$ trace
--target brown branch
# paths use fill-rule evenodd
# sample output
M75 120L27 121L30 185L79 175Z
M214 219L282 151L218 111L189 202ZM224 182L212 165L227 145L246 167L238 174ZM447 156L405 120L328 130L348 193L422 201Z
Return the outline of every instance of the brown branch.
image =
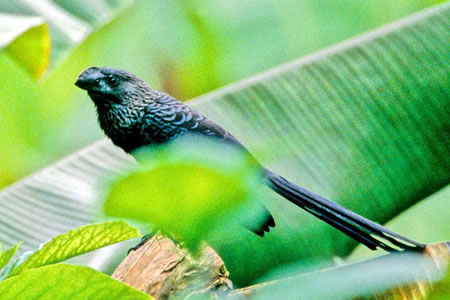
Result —
M231 283L228 278L228 274L223 261L212 248L206 246L198 258L194 258L185 250L175 245L173 241L157 234L136 251L130 253L114 272L113 277L135 288L150 294L156 299L166 299L174 295L182 294L184 298L194 293L227 292L228 298L235 299L251 299L264 295L271 290L278 290L279 295L283 293L283 285L288 282L298 282L298 290L300 296L302 291L301 284L307 277L321 272L336 271L347 271L353 268L367 268L368 273L377 260L392 259L395 265L395 257L391 255L379 257L362 262L323 270L312 273L293 276L231 291ZM424 299L432 288L432 282L422 280L405 285L397 286L371 296L370 299ZM436 270L443 270L448 264L450 260L450 242L428 245L424 254L432 259ZM431 274L434 270L424 269L423 274Z
M224 292L230 289L232 285L228 277L229 273L226 269L223 261L212 248L208 247L204 248L199 256L195 258L186 251L175 244L172 240L157 234L150 239L142 246L128 255L117 268L112 275L112 277L148 294L152 296L156 299L166 299L173 295L181 293L187 295L194 293L204 293L212 291Z

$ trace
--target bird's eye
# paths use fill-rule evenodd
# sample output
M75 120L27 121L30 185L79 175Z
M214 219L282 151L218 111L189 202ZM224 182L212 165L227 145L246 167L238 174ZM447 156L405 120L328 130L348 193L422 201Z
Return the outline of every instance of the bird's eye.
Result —
M116 86L118 83L118 82L117 78L116 78L112 76L108 76L106 79L107 83L112 86Z

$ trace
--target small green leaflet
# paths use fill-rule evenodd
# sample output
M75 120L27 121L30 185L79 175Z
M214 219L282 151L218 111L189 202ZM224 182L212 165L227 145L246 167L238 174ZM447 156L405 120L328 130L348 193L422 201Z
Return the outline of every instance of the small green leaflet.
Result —
M1 271L9 262L17 251L20 244L21 243L17 243L16 245L5 251L1 251L1 247L0 249L0 278L3 277L1 276L3 272L1 272Z
M57 263L82 254L113 244L129 239L140 236L137 229L122 221L109 221L111 222L98 223L79 227L64 234L57 236L30 255L16 269L15 267L7 277L15 276L29 269L42 267L43 266Z

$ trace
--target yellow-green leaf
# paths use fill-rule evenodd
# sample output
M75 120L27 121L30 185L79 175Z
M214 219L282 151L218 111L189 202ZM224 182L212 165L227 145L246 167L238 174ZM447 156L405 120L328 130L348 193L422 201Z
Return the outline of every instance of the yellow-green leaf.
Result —
M134 289L104 274L87 267L62 264L58 264L29 270L18 276L7 279L0 283L0 291L1 299L30 300L30 299L49 300L67 299L76 300L103 300L117 299L126 300L148 300L152 299L150 296Z
M134 219L150 223L182 240L193 250L197 250L201 240L207 239L208 235L219 230L224 230L234 223L239 225L246 204L251 204L251 200L257 189L261 187L258 176L254 173L251 162L245 159L245 154L236 152L231 148L229 153L226 146L204 143L183 143L160 150L161 154L155 151L149 154L151 167L134 172L114 185L105 204L105 213L108 215Z
M57 236L30 255L26 257L25 261L12 271L7 277L11 277L19 274L29 269L41 267L47 265L54 264L68 259L72 257L86 253L106 246L139 236L138 230L122 221L112 221L108 222L89 225L79 227L64 234Z
M16 245L7 250L3 252L0 251L0 270L8 264L11 259L17 251L18 247L19 247L20 243L17 243Z
M47 68L49 64L50 54L50 35L48 26L41 17L36 17L22 16L7 14L0 14L0 49L6 52L10 55L20 64L35 78L40 78Z

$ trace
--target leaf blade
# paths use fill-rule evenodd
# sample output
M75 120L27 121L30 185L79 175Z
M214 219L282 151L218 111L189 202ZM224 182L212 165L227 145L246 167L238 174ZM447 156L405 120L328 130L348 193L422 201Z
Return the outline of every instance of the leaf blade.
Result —
M151 151L142 150L137 156L139 161L146 160L143 168L131 173L114 183L107 196L103 207L106 215L122 218L129 218L149 224L183 242L188 249L197 252L202 242L211 238L226 238L228 230L236 226L243 225L250 218L251 224L259 230L261 224L266 221L266 211L254 200L262 198L260 191L261 179L260 169L255 167L255 162L243 151L205 139L197 138L183 138L168 145Z
M0 13L0 51L4 51L14 58L20 64L36 79L40 78L48 67L50 58L50 33L47 25L42 18L36 17L27 17Z
M16 1L12 2L4 1L0 3L0 19L2 23L2 35L6 35L8 31L3 27L11 21L12 25L5 28L16 31L22 27L31 27L17 42L11 44L11 49L7 49L20 64L24 66L34 78L39 79L49 67L56 66L71 50L83 41L96 29L106 24L115 18L127 8L133 4L133 0L121 0L112 2L103 0L93 6L89 2L63 3L63 7L52 1ZM86 14L85 10L89 11L88 22L84 20ZM2 48L2 41L7 39L0 38L0 48ZM40 20L42 24L36 25L36 20ZM38 36L38 40L33 39ZM84 7L81 11L80 6Z
M152 299L151 297L120 282L112 279L108 276L87 267L61 264L58 264L29 270L18 276L7 279L0 283L0 294L6 299L72 299ZM24 285L27 286L24 290Z
M15 246L3 252L0 252L0 270L6 266L10 261L17 251L20 245L20 243L17 243Z
M27 270L57 263L82 254L116 243L139 236L138 230L122 221L112 221L110 222L100 223L89 225L79 227L64 234L55 237L50 241L42 246L42 248L27 256L25 260L8 274L7 278L19 275Z

